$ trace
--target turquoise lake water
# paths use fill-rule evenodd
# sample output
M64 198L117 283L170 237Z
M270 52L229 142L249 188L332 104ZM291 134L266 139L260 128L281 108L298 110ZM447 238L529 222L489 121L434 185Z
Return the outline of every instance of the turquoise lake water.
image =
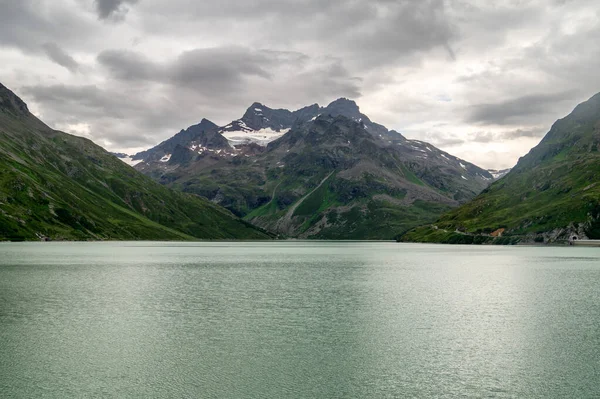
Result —
M316 242L288 241L260 243L0 243L0 398L162 397L217 398L444 398L467 397L515 398L600 398L600 248L449 246L364 242Z

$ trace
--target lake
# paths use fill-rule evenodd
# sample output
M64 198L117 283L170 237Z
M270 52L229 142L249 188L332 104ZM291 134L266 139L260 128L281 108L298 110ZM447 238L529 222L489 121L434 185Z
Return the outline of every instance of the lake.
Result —
M84 243L0 243L0 396L4 398L137 397L242 398L446 398L462 397L521 398L596 398L600 396L600 248L452 246L362 242L320 242L286 241L258 243L160 243L156 242Z

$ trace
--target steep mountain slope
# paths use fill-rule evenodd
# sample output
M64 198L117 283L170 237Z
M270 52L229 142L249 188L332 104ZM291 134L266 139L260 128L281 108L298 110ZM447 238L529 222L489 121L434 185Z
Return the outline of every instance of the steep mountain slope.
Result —
M125 164L89 140L53 130L30 114L24 102L4 86L0 85L0 240L28 240L46 237L54 239L175 239L180 240L196 238L266 238L267 235L218 206L196 196L173 191L156 183Z
M188 144L185 162L176 162L174 152L167 162L148 161L140 163L136 168L172 187L204 196L257 225L287 236L317 238L390 239L413 226L433 220L443 212L472 198L492 181L492 176L486 171L423 142L406 139L400 134L370 121L352 100L339 99L324 108L314 105L295 111L273 110L261 104L253 104L242 118L218 130L229 140L230 148L202 152Z
M600 238L600 93L578 106L571 114L555 123L541 142L519 161L517 165L505 176L493 184L474 200L445 215L433 226L423 227L409 233L402 239L408 241L449 242L516 242L520 241L551 242L576 237ZM490 235L496 236L501 234L503 238L494 240Z

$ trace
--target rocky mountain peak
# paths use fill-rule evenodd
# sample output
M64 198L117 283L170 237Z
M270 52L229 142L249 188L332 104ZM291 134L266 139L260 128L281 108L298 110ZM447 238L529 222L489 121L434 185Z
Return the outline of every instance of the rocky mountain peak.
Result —
M261 114L266 111L268 112L273 110L272 109L264 105L259 102L253 102L247 109L244 115L244 116Z
M224 130L240 130L240 122L243 122L242 128L246 127L252 130L270 129L276 131L287 128L293 123L294 117L291 111L284 109L273 109L258 102L254 102L246 111L241 119L231 122L232 128L227 128Z
M259 102L254 102L249 108L249 109L258 108L266 108L270 109L270 108L263 104Z
M326 108L325 106L324 112L328 113L334 116L343 115L349 117L359 117L361 116L359 108L355 101L345 98L340 98L330 103Z
M196 126L201 126L206 129L215 129L219 127L216 124L209 120L205 118L202 118L201 122Z

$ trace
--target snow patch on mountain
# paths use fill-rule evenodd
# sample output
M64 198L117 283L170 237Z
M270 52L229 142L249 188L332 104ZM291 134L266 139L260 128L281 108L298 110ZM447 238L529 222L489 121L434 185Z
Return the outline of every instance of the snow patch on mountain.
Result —
M131 166L134 166L144 161L142 160L133 160L131 156L130 156L123 158L118 158L122 161L127 164Z
M115 156L125 163L133 167L134 166L144 161L142 160L133 160L131 155L130 155L123 153L110 153Z
M488 172L493 176L494 180L495 180L499 179L507 174L512 169L508 168L510 169L498 170L492 169L488 169Z
M233 146L255 143L261 146L267 146L271 142L281 137L291 129L283 129L279 131L276 131L269 128L266 128L255 131L249 131L245 130L235 131L226 131L221 133L229 142Z

